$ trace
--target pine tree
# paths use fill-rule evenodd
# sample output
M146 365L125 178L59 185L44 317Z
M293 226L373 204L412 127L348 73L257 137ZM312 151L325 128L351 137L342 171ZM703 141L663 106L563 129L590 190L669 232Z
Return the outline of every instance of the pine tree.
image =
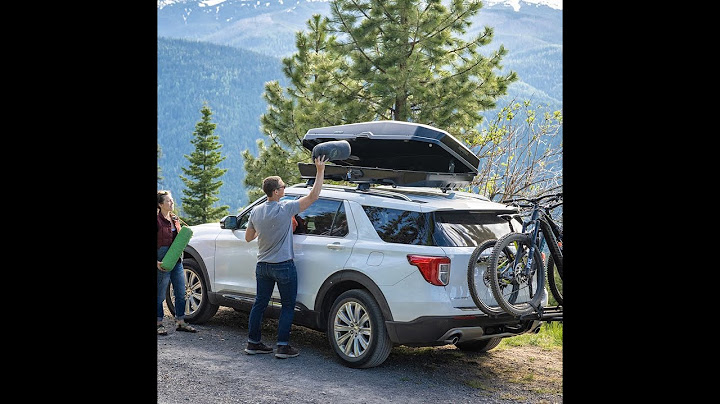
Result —
M191 155L184 155L190 163L190 168L181 168L187 176L180 176L187 188L184 192L185 196L181 198L182 202L183 218L187 223L193 225L217 220L228 214L229 205L225 205L213 208L213 204L219 200L218 194L223 182L217 179L224 175L228 170L217 168L218 164L226 158L218 150L223 146L218 142L219 136L213 134L217 124L211 123L212 112L205 102L201 110L202 120L195 125L194 138L191 142L196 148Z
M282 178L289 184L300 179L296 163L300 161L310 162L310 152L302 147L302 138L309 128L375 120L396 120L417 122L442 128L461 140L476 137L483 118L480 112L496 108L495 100L507 93L507 86L518 79L515 71L502 75L495 73L502 69L501 61L508 51L501 45L486 57L478 50L493 40L493 30L487 27L468 42L462 38L471 24L471 18L480 11L483 3L476 1L452 0L448 8L439 0L334 0L330 2L331 17L313 16L307 23L308 31L296 33L297 52L290 57L283 59L284 73L290 80L289 88L284 89L275 81L267 83L263 96L268 104L268 111L261 116L261 130L273 144L269 147L259 140L259 155L256 160L247 150L243 153L247 175L244 181L251 201L261 195L259 178L278 173L278 166L259 162L272 160L284 162L290 175Z

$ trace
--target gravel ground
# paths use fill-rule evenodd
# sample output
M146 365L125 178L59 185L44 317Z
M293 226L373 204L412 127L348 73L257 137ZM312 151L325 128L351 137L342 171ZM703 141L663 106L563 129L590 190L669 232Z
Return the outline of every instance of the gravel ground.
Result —
M210 321L196 326L198 334L174 331L172 316L166 309L167 336L157 336L157 403L447 403L562 403L562 350L542 350L536 347L498 347L484 354L464 353L451 346L424 348L395 347L383 365L369 369L354 369L346 367L338 362L323 333L293 326L290 342L301 352L297 358L278 359L272 354L247 356L244 352L247 336L247 315L222 307ZM263 341L270 346L274 341L277 320L265 319L263 327Z

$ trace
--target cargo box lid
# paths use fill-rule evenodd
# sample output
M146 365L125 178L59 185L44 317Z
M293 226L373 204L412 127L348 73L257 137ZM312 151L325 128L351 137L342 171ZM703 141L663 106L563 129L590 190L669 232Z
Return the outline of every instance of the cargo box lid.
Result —
M351 147L351 155L348 159L331 161L337 166L326 165L325 179L344 180L358 183L365 182L394 185L454 188L467 185L478 172L479 159L470 149L446 131L427 125L401 121L372 121L309 129L303 139L303 146L311 151L315 145L329 141L342 140L348 141ZM308 163L299 163L301 176L308 179L315 177L315 165Z

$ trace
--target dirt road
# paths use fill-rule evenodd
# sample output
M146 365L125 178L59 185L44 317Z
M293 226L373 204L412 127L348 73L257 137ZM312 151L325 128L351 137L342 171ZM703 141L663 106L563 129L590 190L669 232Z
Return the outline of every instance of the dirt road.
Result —
M299 357L279 360L272 355L247 355L243 352L247 337L247 315L223 307L209 322L196 326L198 333L176 332L172 326L172 317L167 310L165 320L169 335L157 337L157 403L377 403L562 403L562 350L546 350L536 347L499 347L483 354L463 353L451 345L431 348L395 347L383 365L369 369L350 369L337 361L323 333L293 326L290 342L301 351ZM277 321L269 319L264 322L263 341L270 345L274 340Z

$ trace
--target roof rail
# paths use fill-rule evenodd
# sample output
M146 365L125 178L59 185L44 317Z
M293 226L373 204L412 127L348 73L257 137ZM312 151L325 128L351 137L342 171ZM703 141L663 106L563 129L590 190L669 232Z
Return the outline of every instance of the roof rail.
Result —
M412 199L405 195L400 193L389 191L381 190L374 188L368 188L362 187L362 189L360 185L353 191L357 192L386 197L408 201L412 201Z
M401 193L369 187L366 183L360 183L356 188L352 188L343 185L323 184L323 189L332 189L338 191L366 194L408 201L412 201L412 199ZM313 185L315 179L310 179L303 185L297 185L301 187L309 187Z

